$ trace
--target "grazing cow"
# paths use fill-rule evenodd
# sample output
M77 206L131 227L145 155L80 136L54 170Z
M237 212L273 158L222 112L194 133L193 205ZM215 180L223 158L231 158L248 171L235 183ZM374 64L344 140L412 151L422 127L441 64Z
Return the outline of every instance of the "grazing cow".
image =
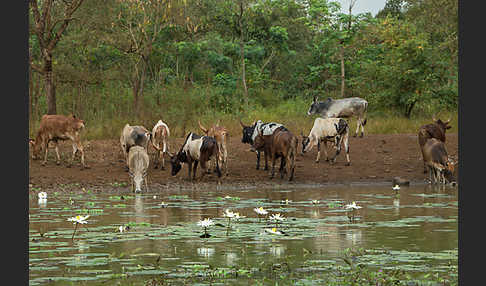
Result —
M137 145L143 147L147 151L148 147L148 143L150 140L151 135L149 131L143 126L131 126L127 123L124 127L121 133L120 140L121 148L128 168L128 155L129 149L133 146Z
M439 183L454 182L455 180L453 176L454 168L455 164L448 156L445 146L443 142L435 138L429 138L425 143L422 148L422 152L424 156L424 162L429 170L429 176L431 183Z
M302 153L308 152L317 144L318 153L317 151L316 163L318 163L320 158L320 143L324 142L324 152L326 157L326 161L329 161L327 151L327 142L329 141L334 142L337 149L333 158L331 158L331 163L334 163L341 150L341 143L344 142L347 163L346 166L350 166L349 151L349 145L348 141L349 135L349 127L345 119L337 118L316 118L313 126L308 136L302 135Z
M43 115L41 119L40 126L35 140L30 139L29 142L33 149L33 153L32 157L35 161L40 155L40 153L44 148L45 152L44 160L42 163L43 167L47 164L47 160L49 141L54 143L57 159L56 164L60 165L60 157L58 147L58 141L71 140L73 149L72 158L66 167L71 167L73 161L76 153L79 150L81 154L81 160L82 168L90 168L85 164L84 157L84 152L80 137L80 133L85 127L84 121L75 117L74 115L67 116L61 115Z
M147 180L146 176L149 165L149 157L145 148L137 145L130 147L128 154L128 161L129 175L131 179L132 183L132 189L136 192L141 192L142 181L145 181L147 192L148 188Z
M315 96L313 101L307 113L309 115L316 114L320 114L322 118L350 118L356 115L357 119L357 128L354 137L356 137L358 133L359 128L361 125L361 133L360 137L364 137L364 126L366 125L367 119L366 115L368 103L367 101L361 98L357 97L338 99L335 100L330 98L322 102L318 102Z
M152 145L156 150L154 157L154 168L157 169L159 164L159 158L162 161L161 170L165 170L165 163L164 154L170 154L168 148L167 140L170 135L170 131L168 126L160 119L153 128L151 135L151 140Z
M219 148L215 138L208 136L202 136L189 132L184 143L177 154L171 157L171 161L172 169L171 173L173 177L182 169L181 163L188 163L188 179L191 180L191 171L193 171L192 181L196 179L196 173L198 164L200 161L202 170L201 179L203 178L207 171L206 163L210 160L211 157L217 157L219 153ZM217 158L216 161L216 172L219 178L221 176L221 172Z
M265 165L264 170L268 170L268 158L270 142L270 137L277 129L282 128L286 130L286 128L281 124L273 122L268 123L264 123L260 120L254 122L251 126L247 126L243 124L240 119L240 123L243 129L242 132L242 143L246 143L252 145L252 148L256 151L257 157L257 161L256 168L258 171L260 164L260 156L261 152L264 152ZM264 139L268 144L259 144L258 148L255 147L254 141L259 133L262 135Z
M273 178L275 173L275 165L276 159L281 158L280 167L279 171L282 180L286 172L289 177L289 181L292 181L294 177L295 165L295 161L298 145L298 138L283 126L279 126L271 135L263 135L263 133L259 133L255 138L254 143L254 148L264 148L269 155L272 163L271 178ZM287 165L287 171L285 168Z
M206 134L204 135L209 136L215 138L219 148L219 153L216 160L219 160L219 164L223 167L225 175L228 176L228 168L227 163L228 165L227 142L227 136L229 135L227 129L224 127L219 125L219 121L216 125L214 125L209 129L205 128L198 120L199 128ZM208 161L208 170L210 169L211 161Z
M445 134L447 129L451 128L450 124L449 126L450 119L444 122L439 119L437 120L433 118L434 123L424 125L420 127L418 134L418 139L419 145L422 151L422 156L424 157L423 151L423 147L428 139L435 138L445 143L446 139ZM424 174L427 172L427 169L424 158Z

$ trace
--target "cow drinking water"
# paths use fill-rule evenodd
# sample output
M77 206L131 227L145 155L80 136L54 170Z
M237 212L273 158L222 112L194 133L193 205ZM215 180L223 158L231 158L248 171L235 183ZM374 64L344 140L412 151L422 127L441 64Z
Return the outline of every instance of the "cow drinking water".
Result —
M145 148L135 145L130 148L128 152L128 161L129 175L131 179L132 183L132 189L136 192L141 192L142 181L145 181L147 191L148 189L147 178L146 178L149 165L149 157Z
M219 148L215 138L208 136L201 136L189 132L184 143L177 154L171 156L171 162L172 168L171 173L173 177L180 171L182 167L181 163L188 163L188 180L195 180L198 163L200 162L202 170L201 179L203 178L207 171L207 163L211 157L217 157L219 153ZM217 158L216 161L216 172L219 178L221 176L221 172ZM193 172L193 176L191 178L191 171Z
M455 163L449 158L444 143L436 138L429 138L422 147L422 152L424 156L424 164L428 167L429 173L430 183L441 183L445 185L446 181L451 183L455 181L453 175Z
M364 137L364 126L366 125L367 119L366 115L368 103L367 101L361 98L357 97L346 98L340 99L333 99L329 98L322 102L318 102L316 97L314 97L313 102L310 107L307 113L309 115L316 114L320 114L322 118L350 118L356 115L357 119L357 128L354 137L356 137L358 133L359 128L361 125L361 133L360 137Z
M420 148L422 152L422 156L424 160L424 173L427 173L427 168L423 151L423 147L429 138L435 138L440 141L445 143L446 139L445 134L447 129L451 128L450 124L449 126L450 119L444 122L439 119L437 120L433 118L434 123L424 125L420 127L418 134L418 140Z

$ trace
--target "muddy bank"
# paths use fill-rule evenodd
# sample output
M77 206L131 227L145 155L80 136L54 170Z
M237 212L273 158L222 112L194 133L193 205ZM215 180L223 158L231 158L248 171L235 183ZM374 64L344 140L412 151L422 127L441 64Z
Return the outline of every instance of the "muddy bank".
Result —
M170 175L170 165L167 157L165 170L150 168L148 174L149 186L150 190L158 190L178 188L197 188L204 189L217 187L222 189L265 188L292 186L324 186L330 184L380 184L391 183L394 176L402 177L414 183L422 183L429 176L423 173L423 164L416 134L394 134L388 135L372 134L362 138L349 138L351 166L345 166L345 157L343 151L337 158L337 162L332 165L325 161L325 156L321 150L321 163L315 163L317 149L315 148L303 156L297 156L294 182L288 182L286 178L282 180L278 174L279 160L277 161L275 179L269 179L270 172L263 170L264 161L262 157L260 170L256 170L256 154L249 151L249 145L241 143L240 133L230 138L228 150L229 154L228 176L223 176L218 186L216 174L207 174L202 181L192 183L187 180L187 171L186 166L174 177ZM128 173L124 170L123 156L117 139L111 140L97 140L84 142L85 148L85 159L90 168L82 170L78 157L71 168L65 168L73 150L68 141L59 144L62 162L58 167L55 162L55 153L53 149L49 151L49 159L46 166L41 166L41 161L29 159L29 178L30 190L35 192L41 189L45 191L66 191L86 189L109 191L111 186L114 191L124 189L129 190L130 184ZM458 150L458 134L446 134L446 147L449 153L457 158ZM169 145L172 152L179 150L184 138L169 138ZM149 153L152 161L154 149L150 146ZM335 150L329 150L329 155L334 154ZM299 141L299 153L302 148Z

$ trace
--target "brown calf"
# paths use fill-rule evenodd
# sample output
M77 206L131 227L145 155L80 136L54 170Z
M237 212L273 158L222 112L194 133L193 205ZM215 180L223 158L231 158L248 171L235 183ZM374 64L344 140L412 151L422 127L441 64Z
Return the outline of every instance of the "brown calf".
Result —
M228 165L227 142L227 136L229 135L227 129L224 127L219 125L219 121L216 125L214 125L209 129L205 128L198 119L199 128L206 134L204 135L212 137L216 140L219 148L219 153L217 157L219 164L224 170L224 173L227 177L228 173ZM211 160L208 164L210 165ZM208 171L209 169L211 167L208 167Z
M73 149L72 157L67 167L71 166L77 151L79 150L81 154L81 160L82 168L88 168L84 160L84 152L80 137L80 132L85 128L84 121L77 118L73 115L66 116L62 115L44 115L41 119L40 126L35 140L30 139L29 142L33 149L33 159L36 160L40 155L40 153L44 148L45 152L44 160L42 163L43 167L47 162L47 160L49 141L54 143L57 159L56 164L60 165L60 157L58 147L58 141L71 140Z
M263 148L267 150L272 163L271 178L273 178L275 173L275 163L277 158L281 157L280 168L279 170L282 180L286 172L289 177L288 181L292 181L294 177L295 165L295 158L297 153L298 143L298 138L295 136L288 130L284 127L278 127L268 139L265 139L263 135L259 135L255 138L254 147L257 148ZM287 167L287 170L284 168Z
M450 119L444 122L439 119L437 120L433 118L434 123L424 125L420 127L418 134L418 139L419 145L422 151L422 156L424 157L423 151L423 147L427 141L427 140L431 138L435 138L445 143L446 139L445 134L447 129L451 128L450 124L449 126ZM424 174L427 172L427 169L424 158Z

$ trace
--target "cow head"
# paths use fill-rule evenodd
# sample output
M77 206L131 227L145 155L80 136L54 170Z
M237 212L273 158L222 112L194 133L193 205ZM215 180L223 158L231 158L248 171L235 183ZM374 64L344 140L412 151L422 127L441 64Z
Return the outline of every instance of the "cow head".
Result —
M185 151L180 151L175 155L170 157L170 161L172 169L171 170L171 175L174 176L181 170L183 161L184 162L187 162L187 156Z
M327 110L329 105L332 100L331 98L327 98L327 100L323 102L319 102L317 96L315 96L311 105L307 113L307 115L317 114L319 113L324 114Z
M36 159L40 158L40 153L42 150L42 146L41 142L37 142L38 140L37 141L33 139L29 139L29 144L32 148L32 159L34 160L38 160Z
M242 143L253 144L252 135L253 135L255 126L247 126L242 123L240 119L240 123L243 129L242 130Z
M438 125L440 129L442 129L445 133L445 130L452 128L451 127L449 124L450 123L450 119L448 119L448 120L444 122L440 119L437 119L437 121L434 117L433 121L434 121L436 125Z
M136 193L141 192L141 187L143 183L143 181L147 174L147 170L146 169L142 171L141 170L137 170L134 174L130 169L129 174L129 175L133 181L133 182L135 186L135 191Z

